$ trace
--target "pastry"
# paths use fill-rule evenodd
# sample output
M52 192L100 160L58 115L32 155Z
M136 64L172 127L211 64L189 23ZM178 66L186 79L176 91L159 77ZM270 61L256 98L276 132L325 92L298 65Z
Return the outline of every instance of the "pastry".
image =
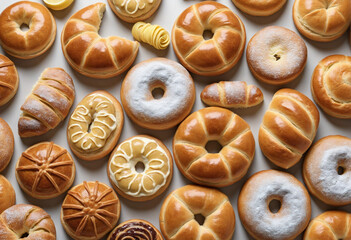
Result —
M183 120L190 112L193 106L195 99L195 86L192 78L185 68L176 62L163 58L154 58L142 62L134 66L127 74L122 84L121 91L121 100L124 109L131 120L137 124L145 128L157 130L165 130L173 127ZM156 94L158 90L163 94L159 96Z
M23 59L30 59L43 54L52 46L56 36L56 23L54 18L48 9L41 4L29 1L19 1L6 8L0 15L0 44L7 53L15 57ZM28 27L28 30L22 30L23 25L24 26Z
M69 189L73 182L75 177L75 165L71 156L67 151L67 150L51 142L42 142L30 147L22 153L16 164L16 178L22 190L32 197L39 199L50 199L58 196Z
M73 82L70 76L61 68L46 68L42 73L32 90L21 107L22 113L18 122L18 132L21 137L29 137L41 135L56 127L67 116L75 98L75 90Z
M236 7L238 8L245 13L255 16L268 16L273 14L279 11L283 6L286 2L286 0L264 0L266 1L258 0L232 0Z
M2 175L0 175L0 214L5 210L10 207L14 205L16 202L16 195L14 190L10 182Z
M105 91L96 91L91 93L81 100L72 114L68 123L67 130L67 140L72 151L76 155L81 159L90 161L99 159L105 156L111 152L117 143L123 126L124 120L123 111L121 106L117 99L107 92Z
M75 0L43 0L44 2L50 9L55 10L62 10L69 7L73 2Z
M184 66L190 71L196 74L207 76L213 76L221 74L228 71L238 62L241 57L245 47L246 37L245 27L239 17L232 12L229 8L219 3L211 1L203 1L188 8L178 17L173 27L172 34L172 42L174 50L180 62ZM208 39L202 35L207 31L212 33L213 37Z
M0 106L2 106L8 102L13 98L17 91L19 83L19 78L17 70L14 64L10 59L5 56L0 54Z
M152 25L148 23L140 22L138 22L133 25L132 32L132 34L135 39L140 42L141 41L147 43L157 49L162 50L166 49L168 46L170 42L170 37L168 32L162 27L158 25Z
M245 175L249 168L253 159L255 150L255 141L249 125L240 117L229 110L217 107L210 107L199 110L193 113L184 120L179 126L175 134L173 141L173 149L174 159L179 169L186 178L198 184L214 187L222 187L230 185L238 181ZM206 146L209 141L217 141L221 146L221 151L214 153L208 152Z
M14 137L11 129L9 125L1 118L0 119L0 172L2 172L8 165L12 158L14 150Z

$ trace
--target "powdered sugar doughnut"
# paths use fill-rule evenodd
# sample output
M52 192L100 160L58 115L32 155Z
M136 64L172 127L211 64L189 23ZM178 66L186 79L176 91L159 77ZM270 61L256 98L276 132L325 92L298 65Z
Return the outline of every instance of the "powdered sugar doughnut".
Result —
M304 180L310 192L319 199L327 204L337 206L347 205L351 203L351 139L343 136L335 135L322 138L313 145L306 156L303 167L303 174Z
M123 106L127 114L136 124L149 129L161 130L173 127L183 120L190 112L195 100L195 88L192 78L185 68L173 61L163 58L155 58L140 63L135 66L129 71L122 84L121 93L121 98ZM158 89L161 93L159 98L153 95Z
M305 43L297 34L290 30L283 27L274 26L270 26L261 30L252 37L248 44L247 51L247 62L252 73L257 79L269 84L276 85L288 83L293 80L301 73L305 66L307 58L307 48Z
M303 185L293 176L287 173L274 170L265 170L257 173L250 177L241 190L238 201L238 209L240 218L245 228L254 239L267 240L282 240L295 239L307 226L311 216L311 202L307 191ZM274 212L270 205L273 201L278 201L281 205Z

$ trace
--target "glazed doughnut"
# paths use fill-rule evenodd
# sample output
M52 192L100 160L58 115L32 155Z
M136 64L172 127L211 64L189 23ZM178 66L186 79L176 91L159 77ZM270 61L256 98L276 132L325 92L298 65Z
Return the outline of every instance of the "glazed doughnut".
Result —
M268 0L263 1L259 0L232 0L236 7L240 9L242 11L250 15L257 16L268 16L273 14L279 11L283 6L286 2L286 0Z
M23 59L30 59L39 56L48 50L52 45L56 36L56 22L50 11L43 5L35 2L25 1L19 1L19 2L12 4L3 11L0 16L0 44L7 53L15 57ZM29 27L28 31L21 31L21 25L25 25Z
M110 6L113 11L118 17L124 21L131 23L136 23L134 22L142 21L150 17L156 12L159 7L161 0L108 0L108 2Z
M71 156L67 151L67 150L51 142L42 142L30 147L23 152L16 165L16 176L18 183L22 190L32 197L39 199L48 199L56 197L67 191L74 181L75 175L75 165Z
M14 64L10 59L5 56L1 54L0 55L0 106L2 106L11 100L17 92L19 83L19 78L17 70Z
M249 42L247 48L247 60L250 70L255 77L259 80L269 84L276 85L285 84L292 81L300 75L304 68L307 60L307 48L305 42L295 33L287 28L276 26L270 26L261 30L254 35Z
M143 201L150 200L161 194L168 186L172 178L173 172L173 162L171 154L165 145L159 139L144 135L138 135L128 139L119 144L111 155L107 170L110 182L118 193L124 197L134 201ZM136 168L138 163L145 167L142 172L138 172Z
M16 195L12 185L11 184L4 176L0 175L0 214L5 210L10 207L14 205L16 202Z
M253 159L255 150L255 141L249 125L240 117L229 110L217 107L208 107L193 113L184 120L179 126L175 134L173 141L173 149L174 159L179 169L186 178L198 184L215 187L221 187L230 185L240 180L246 173ZM217 141L223 148L217 153L209 153L206 149L206 144L210 141Z
M148 23L140 22L138 22L133 25L132 32L133 37L138 41L141 41L147 43L157 49L162 50L166 49L169 45L170 41L170 37L168 32L162 27L158 25L152 25Z
M343 206L351 203L351 139L343 136L335 135L331 135L318 140L311 148L305 158L303 166L303 176L305 183L312 195L313 195L325 203L334 206Z
M0 216L0 227L1 239L6 240L30 239L41 240L56 240L56 231L54 223L49 214L39 207L33 205L25 204L19 204L11 207L5 210Z
M127 74L122 84L121 91L121 99L124 109L131 120L137 124L145 128L157 130L165 130L173 127L183 120L190 112L193 106L195 99L195 86L192 78L185 68L176 62L163 58L154 58L135 65ZM154 97L153 94L155 90L162 90L164 95L160 98Z
M191 6L182 12L174 24L172 32L172 42L174 50L180 62L184 66L190 71L196 74L207 76L213 76L221 74L231 69L240 59L244 50L246 41L246 35L245 28L240 18L236 15L227 7L219 3L211 1L204 1ZM206 31L210 31L214 34L211 39L206 40L203 35Z
M351 18L351 2L343 0L295 0L293 8L293 19L296 27L302 35L314 41L327 42L334 40L338 38L344 33L345 33L349 26Z
M2 172L8 165L12 158L14 150L14 137L11 129L9 125L1 118L0 119L0 172Z
M238 210L241 222L249 234L254 238L260 240L291 240L296 238L308 225L311 215L311 202L307 191L303 185L293 176L287 173L274 170L267 170L256 173L250 177L244 185L239 195L238 202ZM271 208L272 201L279 201L280 205L279 209Z
M312 95L316 103L328 114L334 117L340 118L351 119L351 57L342 55L332 55L322 59L316 67L312 76L311 85L311 89Z
M163 238L161 234L158 229L149 222L145 220L137 219L133 219L127 221L120 224L112 231L107 239L108 240L163 240Z
M105 91L95 91L83 98L74 111L71 116L67 128L67 139L72 152L81 159L90 161L99 159L110 153L116 144L120 136L124 121L123 111L121 106L117 99L107 92Z
M188 185L177 189L167 196L163 203L160 213L159 221L161 230L166 240L203 239L212 239L231 240L235 227L235 214L232 206L227 196L219 191L215 189L192 185ZM203 224L197 221L197 216L202 216L204 220Z
M328 211L321 214L312 220L309 225L305 232L304 236L304 240L330 239L329 240L351 239L351 214L341 211Z

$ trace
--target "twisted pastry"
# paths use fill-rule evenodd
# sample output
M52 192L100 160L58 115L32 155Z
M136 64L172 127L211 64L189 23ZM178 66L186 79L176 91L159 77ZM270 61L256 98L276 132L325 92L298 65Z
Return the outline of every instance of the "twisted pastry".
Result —
M150 23L138 22L133 26L132 30L132 34L135 39L140 42L141 41L147 43L157 49L162 50L166 49L169 45L170 41L170 37L168 32L162 27L158 25L151 25Z

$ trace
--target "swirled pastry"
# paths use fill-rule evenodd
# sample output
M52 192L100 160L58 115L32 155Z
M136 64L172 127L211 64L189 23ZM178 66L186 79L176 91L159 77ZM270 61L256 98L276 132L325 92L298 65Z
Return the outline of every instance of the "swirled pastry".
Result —
M10 59L5 56L1 54L0 55L0 106L4 105L12 99L16 93L18 89L19 82L19 78L17 70L14 64Z
M141 41L147 43L151 45L155 48L161 50L163 50L167 48L170 42L170 37L168 32L162 27L158 25L152 25L148 23L140 22L138 22L133 26L132 31L133 36L137 41Z
M161 194L168 186L172 178L173 170L173 163L171 155L168 149L162 142L155 138L144 135L139 135L128 139L119 144L111 155L107 170L110 181L119 194L131 200L138 201L144 201L152 199ZM140 164L145 168L140 172L138 172L137 165Z
M77 106L70 118L67 128L67 137L69 145L73 153L83 160L94 160L102 158L112 151L118 140L122 129L124 120L122 108L118 100L106 91L95 91L84 98Z

